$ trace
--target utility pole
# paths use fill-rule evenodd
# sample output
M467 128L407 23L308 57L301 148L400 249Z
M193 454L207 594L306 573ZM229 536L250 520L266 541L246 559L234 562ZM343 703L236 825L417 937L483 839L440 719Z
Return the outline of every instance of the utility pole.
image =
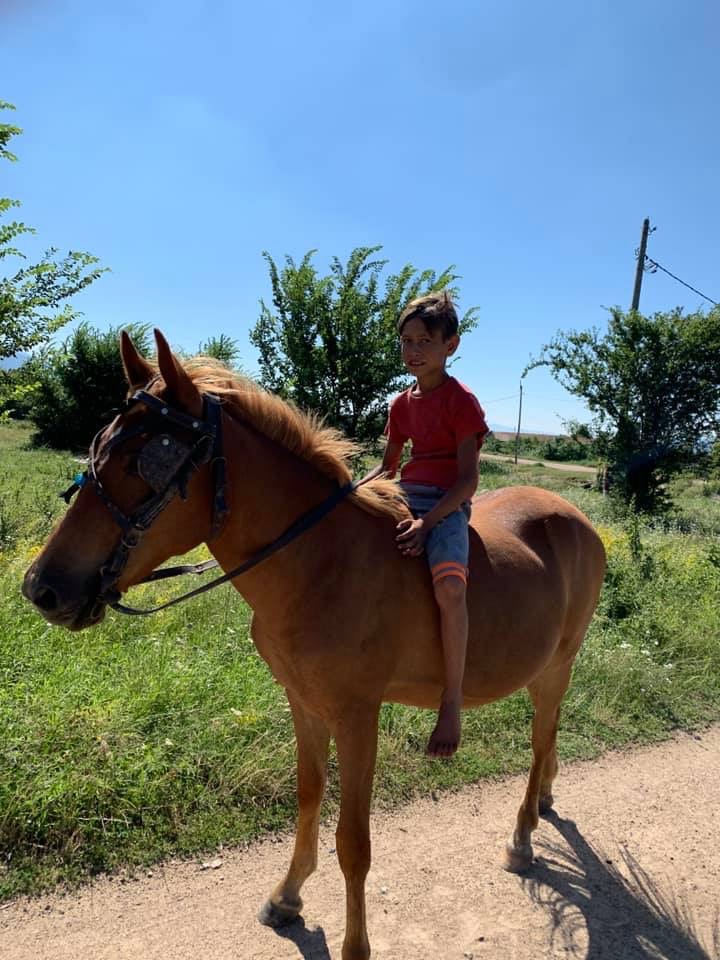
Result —
M634 287L631 309L636 312L639 308L641 287L646 255L646 250L650 224L649 218L644 218L640 245L638 255Z
M520 383L519 405L518 420L515 447L515 455L514 460L516 466L518 462L518 452L521 423L522 403L523 387L521 378Z

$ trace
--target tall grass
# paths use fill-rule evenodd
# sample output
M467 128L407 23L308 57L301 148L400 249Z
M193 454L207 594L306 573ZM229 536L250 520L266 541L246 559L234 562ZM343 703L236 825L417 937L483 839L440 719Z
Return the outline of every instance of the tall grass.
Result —
M69 455L27 450L22 427L0 428L0 593L3 603L0 624L0 896L8 896L127 864L148 863L173 854L191 854L290 825L294 809L294 742L286 700L248 638L250 610L229 588L142 621L110 614L101 626L77 635L47 625L19 595L22 574L64 506L56 497L78 467ZM607 746L661 737L676 727L692 727L720 717L720 556L715 539L705 533L717 519L717 504L691 483L679 516L688 530L618 521L604 498L582 485L585 478L534 468L515 470L503 464L482 464L483 486L529 481L560 490L594 518L609 555L608 575L600 606L576 666L561 725L560 750L564 758L592 756ZM390 704L383 707L375 801L385 806L437 787L454 787L483 776L527 769L529 758L529 699L521 693L465 717L463 748L451 765L427 761L423 752L434 714ZM330 776L328 811L337 804L336 777ZM147 588L147 598L164 599L171 587Z

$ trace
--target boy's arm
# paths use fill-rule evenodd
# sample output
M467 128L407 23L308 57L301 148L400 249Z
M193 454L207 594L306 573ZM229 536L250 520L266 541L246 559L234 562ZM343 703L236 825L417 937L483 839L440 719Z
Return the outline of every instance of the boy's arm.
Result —
M404 445L404 442L387 440L382 462L375 467L360 480L357 485L361 485L382 475L390 479L394 477L397 471Z
M403 553L407 556L419 556L423 553L425 541L430 531L440 520L460 507L463 502L470 499L476 492L479 476L477 438L476 434L472 434L458 444L457 458L458 468L458 479L432 509L421 518L417 519L400 521L397 528L400 532L396 538Z
M453 486L448 489L445 494L432 509L423 517L423 525L428 532L443 518L460 507L463 502L471 499L477 489L479 477L477 439L474 433L460 442L457 451L458 478Z

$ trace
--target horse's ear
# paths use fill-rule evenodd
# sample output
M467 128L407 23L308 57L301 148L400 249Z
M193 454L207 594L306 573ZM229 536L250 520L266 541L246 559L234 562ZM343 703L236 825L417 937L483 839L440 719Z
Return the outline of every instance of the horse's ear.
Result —
M155 374L154 369L138 352L132 340L127 332L123 330L120 336L120 351L126 377L131 388L138 389L145 386Z
M173 354L167 341L161 332L155 328L154 332L157 346L158 366L165 382L168 393L168 399L174 400L182 409L196 416L201 416L203 405L201 396L179 360Z

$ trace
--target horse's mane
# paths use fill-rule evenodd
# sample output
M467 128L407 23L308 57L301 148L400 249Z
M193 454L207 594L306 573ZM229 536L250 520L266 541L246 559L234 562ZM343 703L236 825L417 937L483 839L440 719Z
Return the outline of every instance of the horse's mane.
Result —
M185 369L194 384L201 393L211 393L222 398L231 411L233 407L257 430L342 485L353 479L348 459L359 454L360 447L335 429L325 426L318 416L304 412L292 404L265 390L248 378L232 373L220 363L204 357L197 357L184 364ZM380 478L361 485L348 498L369 513L401 519L408 515L405 501L398 483Z

